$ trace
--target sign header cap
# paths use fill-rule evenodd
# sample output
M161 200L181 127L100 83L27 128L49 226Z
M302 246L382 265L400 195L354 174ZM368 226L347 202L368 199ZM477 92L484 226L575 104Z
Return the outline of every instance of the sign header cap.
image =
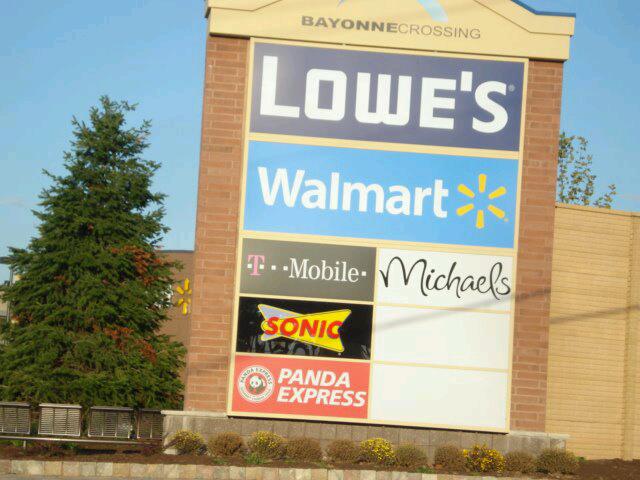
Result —
M341 44L346 45L404 49L556 60L563 61L569 59L570 39L575 29L575 17L571 15L536 11L519 0L402 0L395 2L381 0L243 0L207 0L206 7L210 34Z

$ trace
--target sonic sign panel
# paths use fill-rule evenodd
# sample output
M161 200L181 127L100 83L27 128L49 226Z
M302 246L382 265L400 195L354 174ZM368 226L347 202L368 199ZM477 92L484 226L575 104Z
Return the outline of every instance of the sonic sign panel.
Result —
M523 108L527 62L523 60L459 57L252 40L250 100L246 152L233 357L229 393L229 414L455 428L507 432L509 425L511 355Z

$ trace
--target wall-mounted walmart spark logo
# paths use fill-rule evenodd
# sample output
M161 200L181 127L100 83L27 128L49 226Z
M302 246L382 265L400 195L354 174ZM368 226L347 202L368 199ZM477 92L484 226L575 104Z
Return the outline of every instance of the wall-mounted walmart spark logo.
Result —
M485 214L484 209L478 209L474 203L469 203L458 208L456 212L458 216L463 216L475 210L476 212L476 229L485 229ZM475 199L480 195L486 194L487 175L481 173L478 177L478 192L477 194L464 184L458 185L458 191L470 199ZM487 199L492 200L502 197L507 194L507 189L503 186L489 192ZM504 220L506 216L505 211L490 203L486 209L499 219Z
M446 12L438 0L417 0L418 2L427 12L435 21L442 22L448 22L448 17ZM343 4L348 0L339 0L338 6Z
M184 281L183 285L176 286L176 292L180 295L178 300L176 306L182 308L182 314L186 316L190 313L192 290L190 285L190 281L187 277Z

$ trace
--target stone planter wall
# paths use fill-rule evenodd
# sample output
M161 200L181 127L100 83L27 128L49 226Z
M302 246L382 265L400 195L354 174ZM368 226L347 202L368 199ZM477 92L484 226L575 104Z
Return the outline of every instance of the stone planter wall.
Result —
M305 437L317 440L324 449L333 440L339 439L357 442L370 438L382 437L394 444L413 444L426 451L429 461L433 460L436 448L443 445L454 445L467 450L477 444L484 444L505 454L514 451L526 451L535 455L548 448L565 449L569 436L537 432L520 432L516 431L506 434L442 430L423 428L378 426L287 420L240 418L230 418L221 413L182 411L164 411L164 434L166 439L170 439L173 434L181 429L200 433L207 440L219 433L233 431L243 436L246 442L255 431L271 431L286 438Z
M6 460L0 460L0 475L17 475L21 476L82 478L101 477L158 479L211 480L472 480L499 480L490 476L460 476L441 474L428 474L358 470L297 469L291 468L213 466L194 465L109 463L62 461ZM531 480L525 477L499 477L504 480Z

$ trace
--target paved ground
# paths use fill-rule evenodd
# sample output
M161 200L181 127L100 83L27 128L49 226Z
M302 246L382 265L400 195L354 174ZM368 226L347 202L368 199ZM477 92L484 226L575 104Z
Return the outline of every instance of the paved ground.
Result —
M69 477L49 477L29 476L27 477L11 475L0 475L0 480L69 480ZM117 479L114 477L82 477L82 480L122 480L121 478Z

